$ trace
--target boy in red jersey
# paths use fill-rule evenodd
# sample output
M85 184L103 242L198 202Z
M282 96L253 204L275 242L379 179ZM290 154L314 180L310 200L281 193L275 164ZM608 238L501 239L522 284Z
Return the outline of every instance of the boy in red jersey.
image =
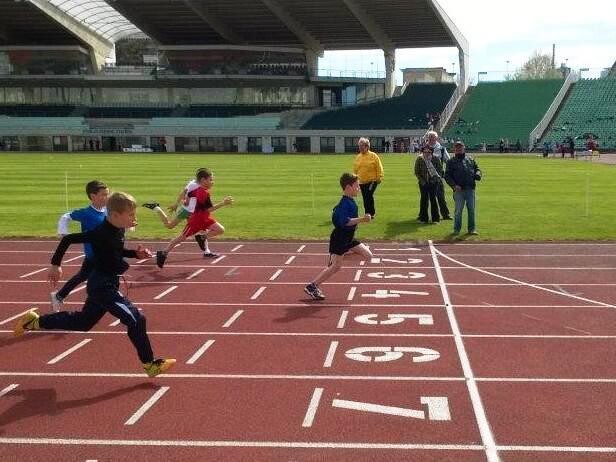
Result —
M200 187L192 191L188 192L187 197L196 199L196 203L194 211L188 220L187 224L181 234L171 241L165 250L156 252L156 263L159 268L163 268L165 262L168 255L173 249L187 238L198 233L203 233L208 240L224 233L224 227L216 221L211 212L233 203L233 198L229 196L224 198L222 202L215 204L212 203L209 192L214 183L214 178L213 173L208 169L204 168L199 170L196 179Z

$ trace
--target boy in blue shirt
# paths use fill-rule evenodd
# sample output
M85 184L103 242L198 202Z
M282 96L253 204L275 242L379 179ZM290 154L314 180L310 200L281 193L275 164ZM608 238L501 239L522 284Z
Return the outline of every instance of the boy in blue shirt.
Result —
M57 231L59 235L63 237L69 233L69 224L71 220L78 221L81 225L81 232L91 231L101 225L105 220L107 212L106 207L109 194L109 190L105 183L98 180L93 180L86 184L86 193L90 201L90 206L74 210L65 214L59 219ZM85 258L79 271L57 292L51 292L50 297L53 310L57 312L61 310L64 299L80 284L86 281L93 268L93 252L91 244L85 242L84 247Z
M327 268L321 271L313 281L304 287L304 291L314 300L324 300L325 296L319 287L321 283L327 280L341 269L345 255L349 253L357 254L366 259L372 258L372 254L367 246L354 239L354 233L359 223L369 223L372 219L371 214L366 214L362 217L358 217L358 208L353 198L357 196L360 190L359 181L357 175L350 173L344 173L340 179L340 184L343 190L343 196L337 206L333 209L332 222L335 227L330 236L329 249L329 259Z

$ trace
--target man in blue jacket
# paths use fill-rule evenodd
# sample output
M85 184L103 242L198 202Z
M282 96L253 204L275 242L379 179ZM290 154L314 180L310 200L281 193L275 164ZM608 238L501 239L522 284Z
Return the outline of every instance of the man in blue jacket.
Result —
M464 143L461 141L456 141L454 145L455 156L446 162L445 180L453 190L454 194L455 207L454 220L454 228L453 235L459 235L462 225L462 212L466 204L468 215L468 234L473 235L477 235L475 219L475 194L476 182L481 180L482 174L476 162L471 158L466 156Z

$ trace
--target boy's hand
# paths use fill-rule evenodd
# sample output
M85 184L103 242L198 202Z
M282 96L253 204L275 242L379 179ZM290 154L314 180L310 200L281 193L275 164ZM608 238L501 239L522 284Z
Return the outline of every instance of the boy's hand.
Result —
M48 272L48 276L47 278L50 285L52 289L55 289L60 278L62 274L62 267L53 265L49 268Z
M145 259L150 258L154 255L153 254L150 250L140 245L139 245L136 250L136 255L138 259Z
M228 196L223 199L223 204L226 205L232 205L234 201L233 197L229 196Z
M372 221L372 216L369 214L365 214L363 218L363 221L366 223L368 223Z

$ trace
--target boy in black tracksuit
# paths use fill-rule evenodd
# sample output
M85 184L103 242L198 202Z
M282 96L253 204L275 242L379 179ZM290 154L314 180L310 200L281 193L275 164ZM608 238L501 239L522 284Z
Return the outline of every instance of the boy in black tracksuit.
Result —
M63 311L39 316L33 309L25 314L16 325L15 335L22 335L25 330L55 330L88 331L108 312L119 319L127 328L128 335L135 348L147 374L152 377L164 372L175 364L175 359L155 359L146 330L146 319L131 302L119 292L119 278L130 267L123 257L142 259L152 257L152 252L140 246L135 250L124 249L124 235L125 229L136 225L136 202L132 197L124 193L116 192L109 197L107 205L108 215L103 224L91 231L64 236L51 260L52 265L49 271L48 279L55 287L61 275L61 261L70 244L91 243L94 254L93 263L94 268L88 279L87 288L87 298L81 311L73 312Z

